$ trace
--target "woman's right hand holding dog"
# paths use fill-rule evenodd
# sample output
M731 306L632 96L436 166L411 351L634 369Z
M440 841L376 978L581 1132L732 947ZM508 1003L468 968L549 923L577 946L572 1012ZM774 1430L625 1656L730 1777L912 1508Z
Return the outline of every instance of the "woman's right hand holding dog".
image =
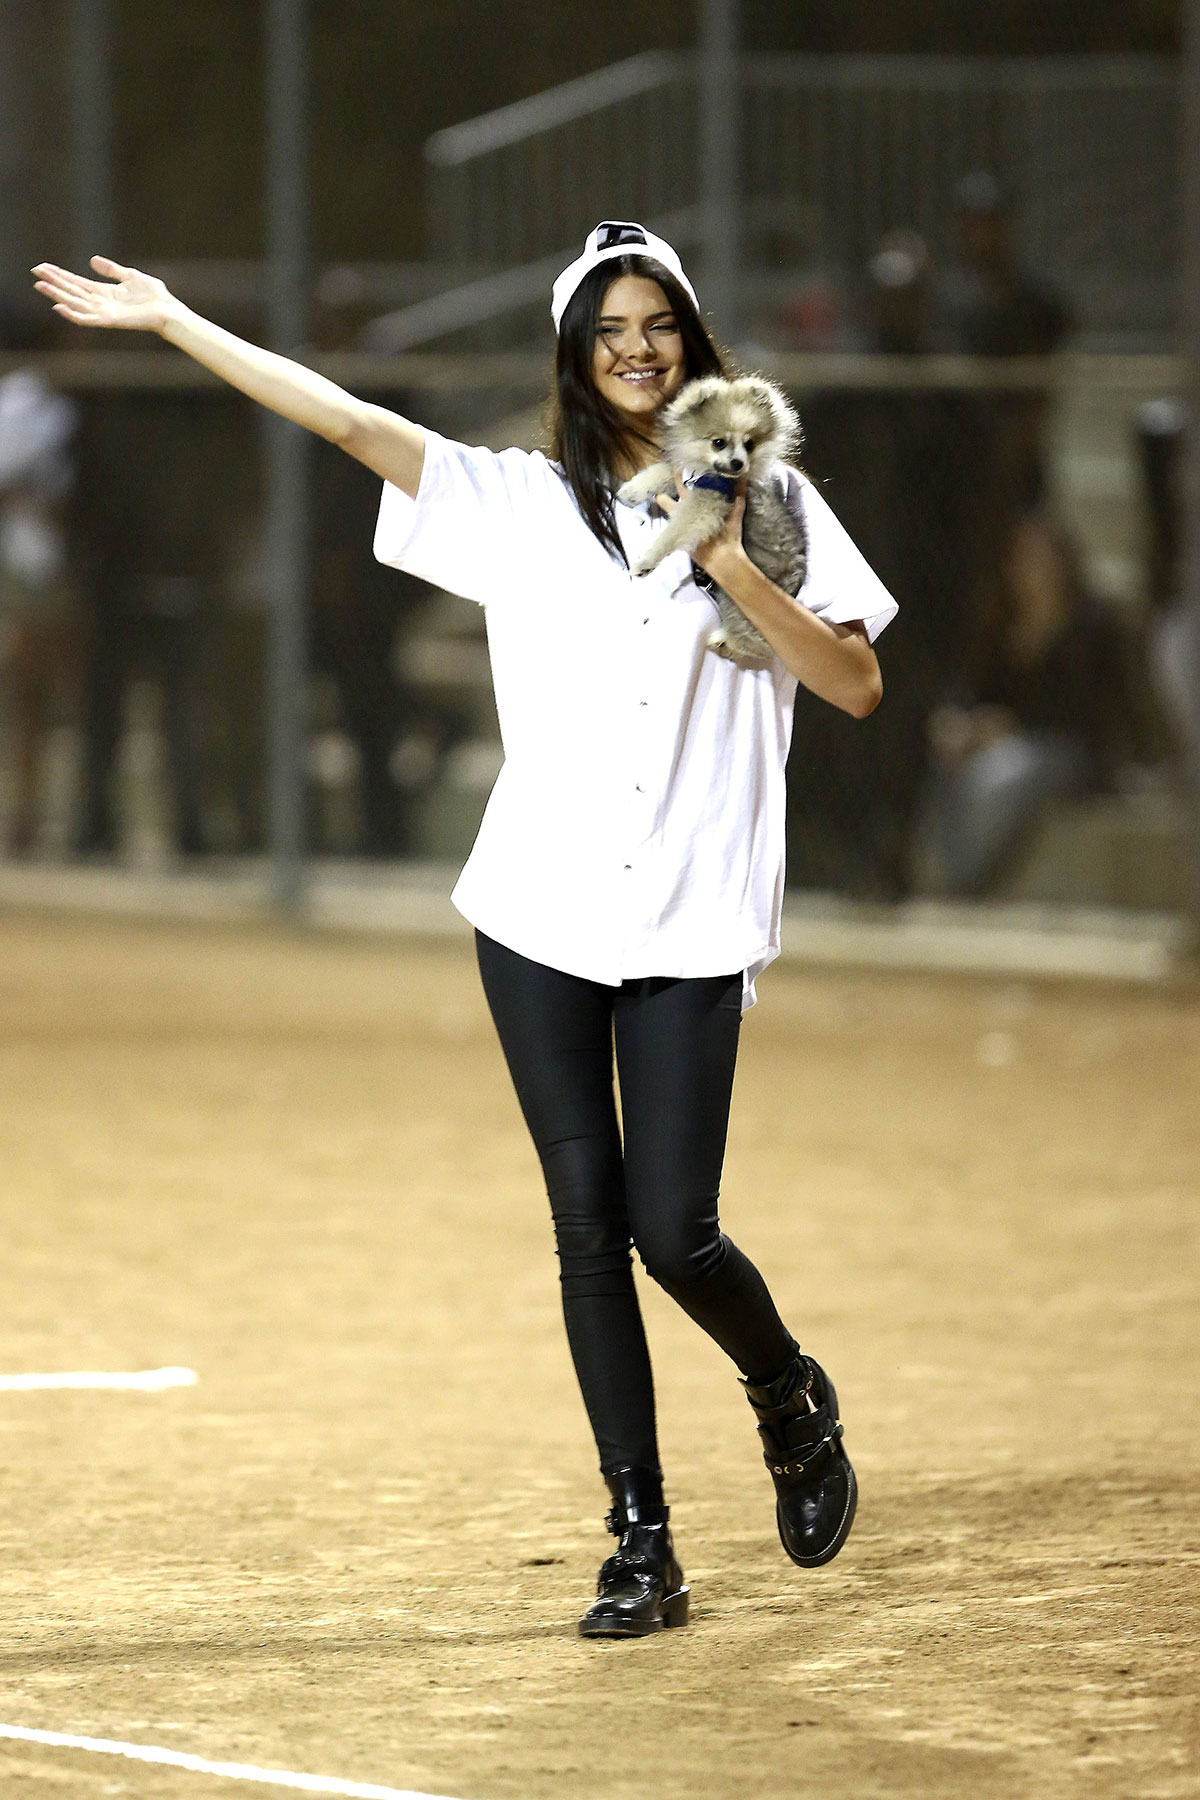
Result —
M723 587L722 571L728 576L735 566L748 560L744 547L742 532L745 511L747 482L744 478L737 483L737 494L722 524L713 536L691 551L693 560ZM681 503L679 497L687 491L681 470L675 474L675 493L659 495L657 505L669 520Z

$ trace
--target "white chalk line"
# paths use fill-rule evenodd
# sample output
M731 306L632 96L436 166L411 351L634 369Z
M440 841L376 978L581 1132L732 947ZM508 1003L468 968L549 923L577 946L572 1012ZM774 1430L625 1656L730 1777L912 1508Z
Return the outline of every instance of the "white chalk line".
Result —
M152 1391L196 1385L198 1377L194 1370L181 1367L169 1367L137 1372L113 1372L93 1371L54 1373L0 1374L0 1391L17 1392L43 1390L106 1389Z
M444 1798L377 1784L228 1762L217 1762L170 1749L18 1727L0 1724L0 1738L55 1748L64 1748L120 1757L145 1763L170 1766L217 1777L288 1788L321 1795L339 1796L346 1800L447 1800Z

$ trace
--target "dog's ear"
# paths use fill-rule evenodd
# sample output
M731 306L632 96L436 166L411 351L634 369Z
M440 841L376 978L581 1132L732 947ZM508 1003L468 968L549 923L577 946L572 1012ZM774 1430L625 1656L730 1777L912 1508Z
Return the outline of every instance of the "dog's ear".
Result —
M679 422L687 421L711 399L718 386L718 378L703 377L691 380L684 385L667 410L672 420Z
M756 395L772 423L772 435L776 436L780 445L780 453L783 457L798 454L803 438L801 425L798 414L784 393L772 382L763 377L755 376L750 378Z
M758 375L747 375L738 381L737 386L746 397L770 407L778 393L776 386L765 377Z

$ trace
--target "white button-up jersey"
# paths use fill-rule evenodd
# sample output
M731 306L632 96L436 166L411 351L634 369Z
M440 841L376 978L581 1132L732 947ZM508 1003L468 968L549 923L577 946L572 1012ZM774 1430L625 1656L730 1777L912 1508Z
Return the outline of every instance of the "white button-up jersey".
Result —
M644 976L691 977L743 972L743 1007L754 1005L756 977L778 953L784 881L785 782L796 681L776 656L764 667L742 667L706 648L717 621L716 604L696 585L687 553L672 553L647 577L636 578L592 536L558 467L539 454L467 448L426 430L424 465L416 500L385 484L375 540L377 558L484 606L504 758L473 849L451 896L459 911L488 937L544 965L609 985ZM863 621L872 641L895 614L897 606L811 483L782 464L777 475L808 531L808 575L799 599L830 622ZM663 523L648 508L616 505L618 528L630 563Z

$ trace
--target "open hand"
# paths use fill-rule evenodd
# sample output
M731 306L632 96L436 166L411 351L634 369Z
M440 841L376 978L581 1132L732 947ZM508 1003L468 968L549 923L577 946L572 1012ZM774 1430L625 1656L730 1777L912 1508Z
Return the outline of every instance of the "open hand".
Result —
M76 325L161 332L174 298L161 280L95 255L89 265L106 279L94 280L45 262L33 268L36 289L51 300L55 311Z

